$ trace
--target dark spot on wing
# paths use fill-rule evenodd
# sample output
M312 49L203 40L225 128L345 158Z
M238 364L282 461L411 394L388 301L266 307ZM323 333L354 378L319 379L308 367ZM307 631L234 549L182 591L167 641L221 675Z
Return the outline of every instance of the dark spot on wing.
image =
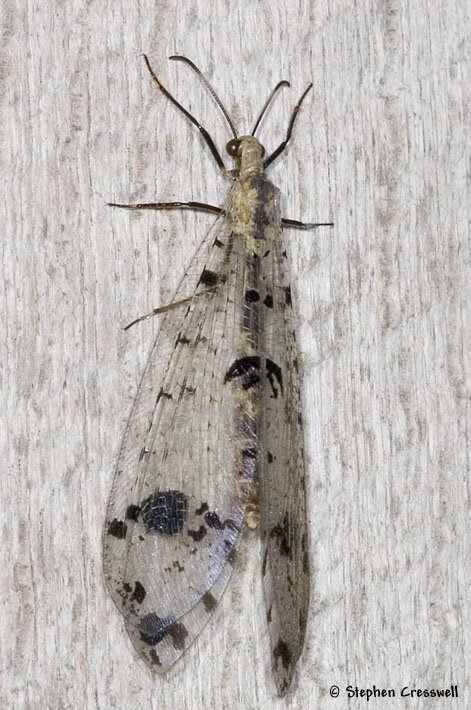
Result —
M163 640L168 633L170 628L174 622L169 618L162 618L153 612L144 616L140 621L139 629L140 631L141 640L151 646L154 646Z
M198 531L188 529L187 534L196 542L200 541L205 537L207 532L207 528L203 525L201 525Z
M274 659L276 664L280 658L284 669L288 669L292 663L292 656L290 651L285 641L280 638L278 642L273 651Z
M267 451L267 461L268 463L272 463L274 459L274 458L271 452L269 451Z
M226 374L224 380L225 383L240 377L242 378L242 388L247 389L253 387L256 383L260 381L259 373L260 367L260 356L248 356L235 360L232 364Z
M248 356L236 360L233 362L225 376L225 381L241 376L247 373L252 370L260 370L260 356Z
M205 502L203 502L199 508L195 510L195 515L201 515L206 512L209 508L208 504Z
M297 358L293 358L292 363L294 370L298 371L299 369L299 365L298 360Z
M217 513L212 511L207 511L204 516L205 522L207 523L208 527L217 530L223 530L226 528L233 530L238 530L237 524L232 519L226 519L223 523Z
M266 570L268 558L268 549L265 550L263 561L262 564L262 577L264 577L266 573Z
M120 521L115 518L109 523L107 531L109 535L111 535L119 539L125 539L127 532L127 527L126 522Z
M267 622L268 624L271 623L272 617L272 607L271 604L267 612Z
M159 657L155 650L155 649L152 648L149 653L149 657L153 665L161 666L162 665Z
M146 591L144 587L141 582L137 581L135 583L134 591L131 597L131 601L135 601L140 604L143 602L146 595Z
M206 592L201 599L204 605L205 609L207 613L211 613L215 608L217 605L217 601L213 595L209 592Z
M255 448L247 448L242 451L242 456L243 458L254 459L257 457L257 452Z
M224 525L220 519L217 513L209 511L205 513L204 518L208 526L213 529L222 530L224 529Z
M292 556L293 552L291 545L292 535L292 531L288 515L286 512L282 524L278 524L271 529L270 534L270 539L275 538L278 542L281 554L290 557Z
M123 590L125 595L129 595L130 594L132 590L132 586L127 582L123 582Z
M175 623L169 630L169 634L172 639L175 650L182 650L184 647L186 639L188 635L188 631L184 625L180 623Z
M273 300L273 296L271 294L267 294L264 300L264 305L269 308L273 308L273 304L274 304Z
M286 286L284 290L285 290L285 302L287 306L292 306L292 299L291 288L290 286Z
M172 399L172 394L170 393L164 392L162 388L161 388L157 396L156 402L159 402L161 398Z
M136 521L138 518L140 512L140 508L139 506L134 504L130 504L127 508L126 513L125 515L126 519Z
M276 399L278 395L278 390L276 386L276 382L278 384L282 393L283 393L282 371L279 365L267 358L266 361L267 377L270 383L272 390L272 396Z
M141 515L148 532L154 531L160 534L170 536L180 533L183 529L188 512L188 506L187 499L183 493L179 491L172 490L168 491L157 492L145 500L141 504Z
M185 569L184 565L180 564L181 563L177 560L173 560L171 566L168 566L163 568L165 572L171 572L173 567L173 570L175 570L179 572L183 572Z
M217 237L214 242L214 245L219 248L220 248L224 246L224 243L220 240Z
M244 390L248 390L255 386L256 384L260 382L260 377L256 374L251 374L246 380L243 384L243 388Z
M170 618L160 618L156 613L149 613L140 620L140 632L141 640L151 646L155 646L159 643L167 636L171 636L175 650L182 650L184 647L184 643L188 633L184 625L175 621Z
M252 303L257 302L260 300L260 296L259 292L254 289L248 289L245 293L245 301L248 303Z
M206 269L204 269L201 275L198 283L208 287L212 287L216 285L218 281L218 275L216 272Z
M176 344L188 345L192 342L186 336L182 336L180 333L178 337L177 336Z

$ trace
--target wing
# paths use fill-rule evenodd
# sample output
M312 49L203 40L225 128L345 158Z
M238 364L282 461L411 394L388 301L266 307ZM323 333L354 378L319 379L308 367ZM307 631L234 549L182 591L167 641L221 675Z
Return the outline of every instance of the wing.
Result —
M280 696L285 693L291 681L295 665L302 651L309 605L309 568L304 475L305 471L300 394L299 359L295 335L295 321L288 277L287 260L279 228L271 234L265 281L272 282L272 297L265 300L268 305L264 312L265 351L267 372L264 379L261 440L265 445L260 454L262 540L264 551L262 571L273 666L276 684Z
M126 627L136 649L155 670L164 671L176 661L198 634L215 608L229 579L244 508L235 486L236 457L233 388L224 387L224 376L238 354L241 317L236 296L242 289L244 263L239 254L240 246L224 220L218 220L216 232L210 233L182 282L174 300L178 301L194 293L189 303L169 311L163 316L160 330L139 388L120 451L108 507L104 541L104 571L110 593L125 619Z

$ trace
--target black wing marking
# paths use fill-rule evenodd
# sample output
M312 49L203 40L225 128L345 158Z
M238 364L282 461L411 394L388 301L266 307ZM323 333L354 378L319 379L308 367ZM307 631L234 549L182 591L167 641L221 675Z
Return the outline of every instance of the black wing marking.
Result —
M264 555L262 570L275 681L280 695L285 693L290 684L296 663L303 649L309 602L309 568L305 489L305 465L301 414L299 356L296 342L291 290L289 285L286 253L279 229L268 228L267 233L268 254L264 262L264 270L267 287L264 315L264 334L266 371L263 392L261 440L266 448L261 453L260 471L261 479L261 514Z
M240 257L241 241L233 238L227 221L221 220L205 241L176 294L175 302L188 295L193 287L195 295L189 304L166 313L138 392L123 440L108 506L104 545L104 570L110 594L125 617L127 629L136 648L155 669L163 672L178 659L202 628L219 601L229 578L244 510L235 482L236 458L233 388L225 387L224 376L238 355L242 311L237 296L242 291L244 260Z

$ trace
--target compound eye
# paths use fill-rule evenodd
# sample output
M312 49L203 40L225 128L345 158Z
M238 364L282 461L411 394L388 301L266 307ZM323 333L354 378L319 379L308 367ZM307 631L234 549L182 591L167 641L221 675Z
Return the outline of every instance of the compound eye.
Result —
M234 158L237 158L239 154L240 143L241 143L240 139L233 139L228 142L226 146L226 150L229 155Z

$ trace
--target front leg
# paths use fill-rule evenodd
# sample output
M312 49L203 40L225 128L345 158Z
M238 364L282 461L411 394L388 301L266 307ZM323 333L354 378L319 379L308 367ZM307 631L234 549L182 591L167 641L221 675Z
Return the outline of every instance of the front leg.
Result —
M283 218L281 222L282 227L292 228L305 230L325 226L333 227L334 223L331 222L327 223L305 223L301 221L291 219L287 219Z
M130 204L108 203L106 204L109 206L133 210L139 210L143 209L154 210L162 210L185 209L197 211L212 212L210 213L220 214L224 212L222 208L212 205L195 201L184 202L180 201L174 201L176 202L156 203L142 203Z

